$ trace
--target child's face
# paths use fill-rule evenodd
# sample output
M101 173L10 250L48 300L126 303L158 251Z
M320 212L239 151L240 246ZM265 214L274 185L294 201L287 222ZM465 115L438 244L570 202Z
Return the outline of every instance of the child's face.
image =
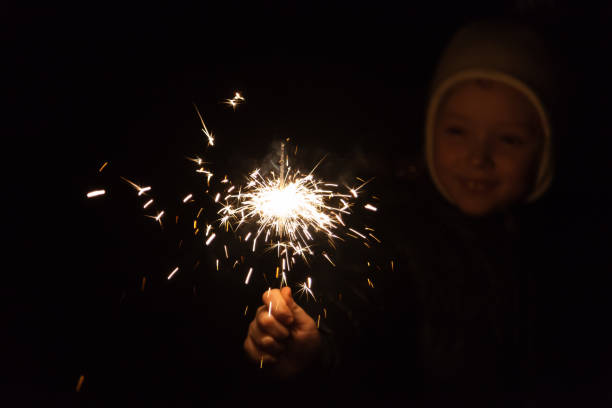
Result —
M498 82L477 80L462 83L449 93L438 113L434 132L435 148L435 169L440 182L457 206L466 214L478 216L498 211L522 200L531 190L539 157L542 136L539 130L537 113L523 94L509 86Z

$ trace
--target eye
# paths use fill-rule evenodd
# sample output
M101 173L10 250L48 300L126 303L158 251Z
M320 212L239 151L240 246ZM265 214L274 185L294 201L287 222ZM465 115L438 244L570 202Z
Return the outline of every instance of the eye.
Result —
M522 138L515 135L507 134L505 134L500 136L501 141L506 144L508 145L515 146L523 145L525 143L524 142Z
M465 130L462 127L458 126L450 126L446 128L446 133L452 135L459 135L457 136L463 135L465 134Z

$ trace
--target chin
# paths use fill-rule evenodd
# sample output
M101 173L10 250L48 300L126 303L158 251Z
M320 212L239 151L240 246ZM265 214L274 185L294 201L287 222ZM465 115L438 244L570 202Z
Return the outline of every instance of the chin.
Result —
M488 203L482 203L464 202L458 201L456 204L461 211L465 214L474 217L484 217L496 212L496 208Z

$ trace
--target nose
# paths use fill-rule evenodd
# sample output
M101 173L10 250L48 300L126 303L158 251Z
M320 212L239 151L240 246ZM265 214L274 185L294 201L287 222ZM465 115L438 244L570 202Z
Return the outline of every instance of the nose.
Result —
M470 164L478 168L488 168L493 167L494 163L492 159L490 145L484 140L480 139L478 140L474 140L470 147L468 156Z

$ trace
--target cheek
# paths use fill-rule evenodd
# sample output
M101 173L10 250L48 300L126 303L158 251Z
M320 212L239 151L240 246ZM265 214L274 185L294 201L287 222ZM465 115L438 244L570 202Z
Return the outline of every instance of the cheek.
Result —
M456 168L459 161L463 154L463 149L461 145L450 143L446 141L442 143L438 137L435 146L434 159L436 171L438 175L442 180L449 176L449 172L454 168Z
M498 173L503 179L507 189L518 195L525 193L529 190L534 179L535 172L534 170L536 162L534 154L512 158L505 158L498 160Z

